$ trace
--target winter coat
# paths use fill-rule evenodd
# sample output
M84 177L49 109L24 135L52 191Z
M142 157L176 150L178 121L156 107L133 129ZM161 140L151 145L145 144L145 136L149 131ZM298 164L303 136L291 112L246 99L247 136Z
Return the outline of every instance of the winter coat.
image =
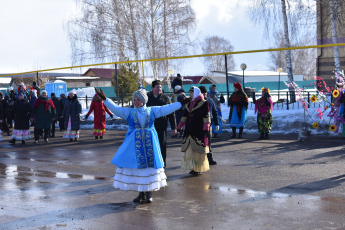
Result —
M30 117L31 108L30 104L26 99L22 99L22 100L17 99L14 103L13 107L12 109L15 117L14 118L15 126L14 124L14 129L19 130L26 130L30 129L29 123Z
M32 108L35 101L37 98L36 96L32 95L30 101L30 105Z
M0 102L0 120L5 120L4 119L4 110L2 105ZM5 121L3 121L3 122L4 122Z
M217 126L218 124L219 126L219 122L217 118L218 118L218 114L214 101L210 98L207 97L206 99L207 103L208 101L210 114L211 116L211 120L215 123L213 124Z
M177 77L172 81L171 86L171 87L173 91L176 85L180 85L182 89L183 83L182 78L181 80L177 79Z
M39 96L35 101L33 105L31 118L34 118L35 122L34 123L34 128L37 129L51 129L52 121L56 117L56 113L54 105L52 101L46 97Z
M106 117L105 112L106 112L110 115L112 114L109 110L104 104L103 101L98 101L92 100L90 108L86 116L89 116L93 111L94 113L94 129L105 129L106 127Z
M62 115L64 118L65 119L64 124L65 130L67 130L70 116L71 118L71 130L79 130L80 128L80 113L82 112L82 108L80 103L75 94L73 98L67 98L64 105L64 111L63 109Z
M156 130L167 130L168 124L168 120L169 120L171 127L172 131L176 129L176 123L175 114L174 112L170 114L169 115L160 117L156 119L155 118L154 125ZM169 97L163 94L158 95L158 96L156 99L152 92L152 91L148 93L148 101L146 105L147 107L156 106L161 106L169 104L171 104L171 101Z
M51 97L51 99L53 102L56 109L57 116L60 117L62 112L60 99L55 96Z
M189 145L190 144L193 150L199 153L207 153L207 146L209 146L208 139L204 131L209 131L209 127L211 122L208 102L201 97L198 97L184 106L184 113L178 127L181 130L185 124L185 130L183 136L181 151L185 152Z

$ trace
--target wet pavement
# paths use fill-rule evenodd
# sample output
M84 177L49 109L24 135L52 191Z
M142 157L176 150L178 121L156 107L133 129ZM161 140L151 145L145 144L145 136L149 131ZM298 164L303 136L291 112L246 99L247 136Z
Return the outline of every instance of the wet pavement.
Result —
M230 134L224 134L213 140L214 157L219 162L207 172L195 177L180 168L181 156L180 147L181 139L169 138L168 145L166 173L168 177L168 187L153 193L154 202L150 204L136 204L131 201L138 193L117 190L112 187L115 166L109 163L124 137L125 131L108 130L103 140L95 140L92 136L92 130L82 130L80 142L70 142L60 137L51 138L48 143L41 142L36 146L31 139L25 146L18 142L14 147L8 143L9 137L4 136L4 141L0 142L0 229L181 229L345 229L345 139L323 136L313 136L309 142L299 142L295 135L272 135L270 140L257 140L257 135L244 135L243 139L229 140Z

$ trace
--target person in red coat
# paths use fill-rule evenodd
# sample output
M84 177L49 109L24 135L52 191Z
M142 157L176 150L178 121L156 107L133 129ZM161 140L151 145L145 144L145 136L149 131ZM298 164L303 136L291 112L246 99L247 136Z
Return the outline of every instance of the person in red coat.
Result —
M104 104L100 97L96 94L93 98L90 108L88 112L85 117L86 120L93 111L94 113L94 130L93 134L95 137L95 139L98 139L99 136L101 140L102 139L105 132L106 126L106 117L105 112L107 112L113 119L113 115L110 111Z

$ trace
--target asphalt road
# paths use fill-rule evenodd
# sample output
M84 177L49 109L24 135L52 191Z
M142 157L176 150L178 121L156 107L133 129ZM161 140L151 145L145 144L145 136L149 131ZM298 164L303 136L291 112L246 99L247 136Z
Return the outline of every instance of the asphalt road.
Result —
M219 162L207 172L195 177L180 168L180 162L183 155L180 151L181 139L169 138L168 145L166 173L168 177L168 187L153 193L153 204L136 204L131 201L138 193L116 190L112 185L116 167L109 163L124 137L125 131L108 130L103 140L95 140L92 136L92 130L82 130L80 142L70 142L60 137L51 138L48 143L41 142L37 145L33 145L33 140L27 141L26 146L19 143L13 146L8 143L9 137L5 136L0 145L0 229L185 229L345 229L345 166L345 139L322 136L313 136L309 142L299 142L295 135L271 135L271 140L257 140L257 135L244 135L243 139L230 139L230 134L224 134L213 140L214 157Z

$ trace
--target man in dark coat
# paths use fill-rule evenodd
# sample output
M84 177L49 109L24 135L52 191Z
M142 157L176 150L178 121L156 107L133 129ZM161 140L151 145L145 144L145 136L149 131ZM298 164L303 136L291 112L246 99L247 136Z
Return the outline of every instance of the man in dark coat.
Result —
M66 95L67 94L64 93L60 94L60 102L61 114L64 109L64 105L67 99ZM60 116L58 117L60 130L61 132L65 130L64 125L65 119L62 117Z
M0 129L7 133L8 136L10 136L10 132L7 121L7 100L4 99L4 96L2 92L0 92L0 103L2 107L3 111L2 123L0 123ZM7 97L8 99L8 96Z
M162 156L165 166L166 166L166 148L167 134L168 120L169 120L171 128L173 135L177 135L176 124L175 113L171 113L170 115L161 117L156 119L155 120L154 124L158 135L160 145ZM152 91L148 93L148 101L146 105L147 107L156 106L161 106L169 104L171 104L171 102L170 98L162 93L162 89L161 84L159 80L156 80L152 82Z
M180 85L182 89L183 83L182 78L180 74L178 73L176 78L172 81L171 86L172 90L174 90L176 85Z
M42 90L40 95L35 101L33 105L33 108L31 117L31 121L35 120L34 125L34 131L35 143L36 145L39 141L39 137L41 134L44 129L44 138L45 142L48 142L48 138L51 128L52 120L55 120L56 114L55 106L54 105L52 101L53 100L48 99L46 90Z
M62 111L61 108L61 104L60 99L56 97L55 93L51 93L51 100L52 100L54 105L56 109L56 115L55 120L52 121L51 137L55 137L55 124L57 123L57 119L61 116Z
M68 98L65 102L64 107L62 114L62 116L65 120L64 121L64 125L65 133L63 137L64 138L69 138L71 142L72 141L78 141L79 137L80 123L80 115L82 111L82 108L77 96L74 91L70 91L68 94ZM70 128L69 126L70 123Z
M204 96L205 100L208 102L210 114L211 114L211 123L214 122L214 125L219 129L218 115L216 107L214 101L210 98L207 97L207 88L206 90L205 86L200 86L199 88L201 92ZM209 162L210 165L214 165L218 163L213 159L213 156L211 146L211 128L208 133L209 145L209 152L207 155Z

